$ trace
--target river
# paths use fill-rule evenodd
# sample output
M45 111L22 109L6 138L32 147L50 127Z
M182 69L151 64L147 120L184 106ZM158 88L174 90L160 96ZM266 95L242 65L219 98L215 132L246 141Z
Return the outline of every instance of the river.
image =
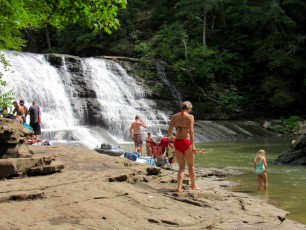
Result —
M233 191L246 193L261 199L265 199L268 203L287 211L291 214L287 218L293 220L306 224L306 198L305 194L306 188L306 167L298 166L290 166L275 164L274 161L281 153L291 147L291 142L295 137L275 137L273 138L264 138L239 141L235 141L199 143L197 145L198 148L205 148L206 152L205 154L198 154L196 158L196 166L209 168L212 167L220 168L229 167L233 167L241 170L245 173L243 175L227 177L227 180L238 182L240 185L230 188ZM267 193L263 192L257 192L257 180L254 172L253 161L256 153L259 149L263 149L266 151L268 162L268 169L269 188Z

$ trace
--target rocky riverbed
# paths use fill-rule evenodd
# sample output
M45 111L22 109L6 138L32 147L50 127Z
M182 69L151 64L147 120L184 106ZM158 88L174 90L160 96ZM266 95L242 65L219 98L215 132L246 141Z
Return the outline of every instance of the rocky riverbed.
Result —
M0 229L156 229L278 229L306 229L305 225L286 219L288 213L268 204L263 200L256 199L245 194L227 191L227 187L235 185L225 180L225 176L240 173L233 169L197 169L197 182L201 191L190 191L187 181L182 193L175 192L176 184L176 169L174 172L137 163L122 158L103 155L82 147L67 145L56 145L54 146L29 146L36 156L47 156L58 159L65 164L65 168L61 172L48 175L31 177L27 176L0 180Z

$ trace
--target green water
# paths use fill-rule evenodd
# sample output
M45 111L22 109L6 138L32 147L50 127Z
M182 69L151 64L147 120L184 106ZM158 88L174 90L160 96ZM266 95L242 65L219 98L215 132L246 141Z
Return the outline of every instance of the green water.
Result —
M259 139L255 140L237 141L223 142L201 143L197 144L197 148L205 148L207 154L198 154L196 158L196 166L209 168L212 167L220 168L229 167L233 167L242 170L245 174L237 176L233 176L226 178L229 180L235 181L241 184L230 189L233 191L242 192L259 198L266 199L268 203L285 210L291 214L287 218L293 220L306 224L306 167L288 166L275 164L274 161L282 152L290 148L291 146L292 137L279 137L277 138ZM253 160L258 149L265 149L268 161L268 171L269 189L268 193L263 192L259 193L257 191L257 179L253 167Z

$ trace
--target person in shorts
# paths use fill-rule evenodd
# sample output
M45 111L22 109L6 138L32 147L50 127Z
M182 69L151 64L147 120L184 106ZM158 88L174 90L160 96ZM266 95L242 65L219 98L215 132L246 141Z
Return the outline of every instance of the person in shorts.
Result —
M34 100L31 107L30 105L30 107L28 113L29 116L30 114L30 125L33 129L34 133L34 140L37 141L39 139L38 136L41 135L41 113L40 108Z
M130 127L130 137L133 139L135 147L135 152L138 147L140 148L140 153L142 156L143 151L142 149L143 143L141 131L141 127L146 128L147 128L147 126L144 122L139 116L140 115L136 115L135 117L135 121L133 121Z

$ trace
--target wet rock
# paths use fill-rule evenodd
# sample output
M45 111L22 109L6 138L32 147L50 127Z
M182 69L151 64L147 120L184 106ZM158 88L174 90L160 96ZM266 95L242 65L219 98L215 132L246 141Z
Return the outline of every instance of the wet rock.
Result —
M148 168L146 170L148 175L157 175L161 172L161 168L153 167Z
M305 132L301 134L293 144L292 148L288 150L283 152L276 160L276 162L282 164L301 165L306 165L306 132L304 131Z

